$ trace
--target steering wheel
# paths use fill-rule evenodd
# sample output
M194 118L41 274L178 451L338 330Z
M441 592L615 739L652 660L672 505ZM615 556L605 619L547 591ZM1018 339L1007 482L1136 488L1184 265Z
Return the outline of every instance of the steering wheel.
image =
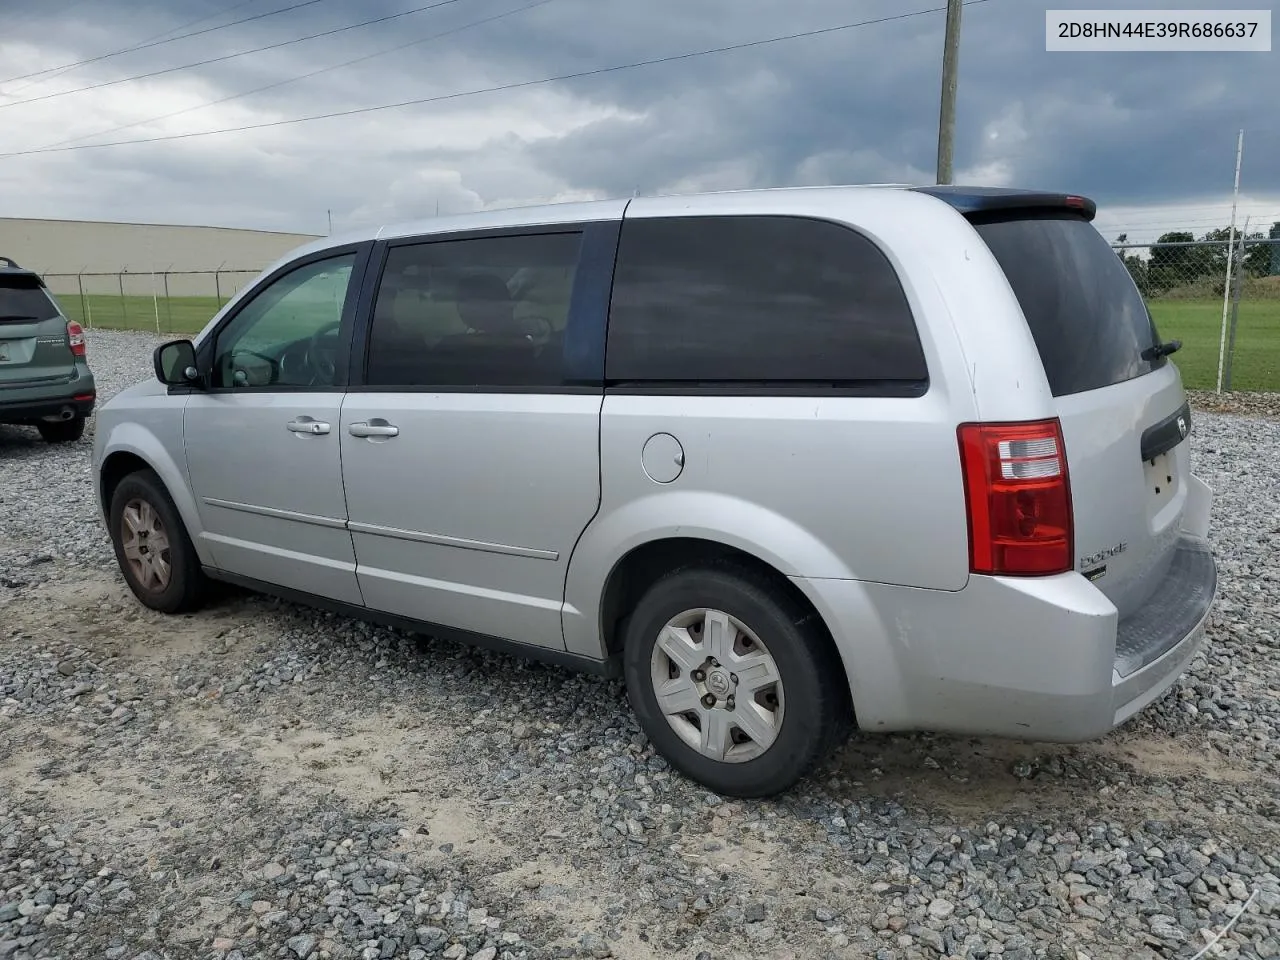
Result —
M273 384L279 381L282 365L277 359L254 350L239 347L232 352L229 358L233 386L248 386L248 374L235 363L238 355L250 356L262 360L268 365L269 373L267 384Z
M543 346L549 341L553 333L554 327L550 320L540 315L527 315L519 318L519 322L531 342L538 346Z
M311 371L310 385L330 385L335 381L338 346L336 341L341 322L336 321L317 330L308 340L305 355L305 364ZM330 339L336 342L330 344L323 342Z

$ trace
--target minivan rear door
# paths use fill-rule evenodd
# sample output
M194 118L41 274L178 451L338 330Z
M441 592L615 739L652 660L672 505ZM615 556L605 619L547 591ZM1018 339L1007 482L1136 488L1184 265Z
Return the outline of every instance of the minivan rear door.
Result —
M74 358L70 349L65 321L38 277L32 273L0 270L0 385L13 386L70 380L75 375Z
M563 602L569 558L600 503L600 412L603 399L603 342L604 320L619 220L397 238L388 242L384 263L370 272L380 277L367 328L358 328L353 369L340 424L342 470L359 584L368 608L462 631L555 649L565 648L563 617L581 615Z
M1001 266L1021 306L1037 346L1062 425L1073 501L1076 569L1091 580L1116 606L1122 619L1144 603L1165 577L1180 541L1191 481L1187 439L1191 421L1179 373L1162 353L1154 321L1122 261L1081 211L1037 209L970 213L969 218Z

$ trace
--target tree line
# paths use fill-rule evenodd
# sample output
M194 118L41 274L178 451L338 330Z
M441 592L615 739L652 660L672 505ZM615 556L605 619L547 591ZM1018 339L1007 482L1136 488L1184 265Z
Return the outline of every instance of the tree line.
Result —
M1162 234L1150 247L1150 257L1146 259L1122 249L1117 251L1144 296L1161 296L1182 287L1197 285L1210 285L1219 296L1223 291L1231 232L1228 227L1207 231L1199 240L1201 246L1175 246L1198 241L1190 231L1173 231ZM1256 277L1280 274L1280 243L1254 244L1245 247L1242 268L1246 275ZM1246 235L1236 231L1237 243L1268 239L1280 240L1280 222L1273 224L1268 235L1258 230ZM1127 234L1121 234L1115 239L1116 244L1127 243Z

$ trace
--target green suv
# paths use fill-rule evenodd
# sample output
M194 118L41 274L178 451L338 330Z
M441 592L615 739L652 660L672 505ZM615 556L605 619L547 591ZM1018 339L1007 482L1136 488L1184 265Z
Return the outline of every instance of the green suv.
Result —
M83 435L86 418L93 410L96 398L95 381L87 363L84 331L80 324L65 317L39 275L21 268L11 259L0 257L0 423L35 425L44 440L51 443L76 441Z

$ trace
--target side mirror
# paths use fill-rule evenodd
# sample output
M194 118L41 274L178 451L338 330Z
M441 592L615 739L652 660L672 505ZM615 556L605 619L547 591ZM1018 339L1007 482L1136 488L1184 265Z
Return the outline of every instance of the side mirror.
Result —
M156 377L163 383L170 385L193 385L198 382L199 377L194 346L190 340L177 340L163 344L155 349L153 356L153 364Z

